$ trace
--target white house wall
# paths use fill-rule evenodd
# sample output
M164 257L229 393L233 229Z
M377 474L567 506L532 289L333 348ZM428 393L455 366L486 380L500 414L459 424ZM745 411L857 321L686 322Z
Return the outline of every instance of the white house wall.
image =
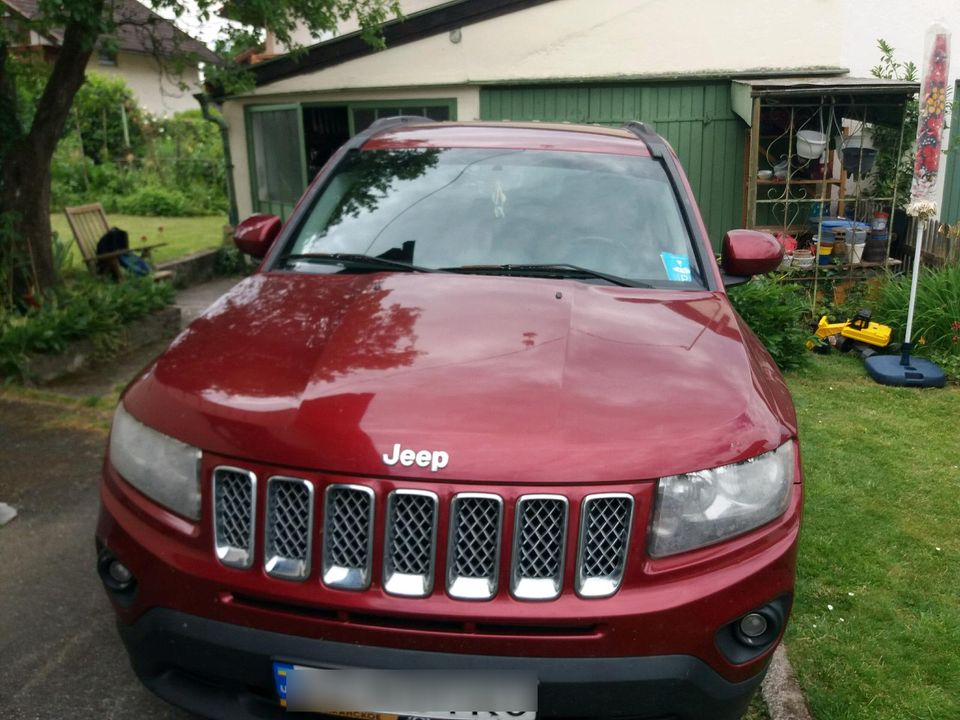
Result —
M935 20L943 21L952 33L952 56L949 88L960 78L960 4L953 0L925 0L909 5L893 0L871 0L867 3L847 0L840 24L843 28L841 62L854 75L869 76L872 68L880 63L880 54L876 41L881 37L896 49L895 57L899 62L914 61L922 80L924 41L927 28ZM944 172L946 160L945 156L942 160L937 193L938 201L942 201ZM907 141L913 140L916 128L908 128ZM949 130L944 134L945 146L949 141Z
M303 25L298 26L292 34L293 45L309 46L324 39L336 36L348 34L359 30L359 24L354 17L340 23L335 33L329 33L322 37L311 35ZM443 3L436 0L401 0L400 5L405 16ZM278 43L275 50L280 53L287 52L288 48L282 44Z
M141 107L156 115L167 116L185 110L199 109L199 105L191 94L198 92L199 74L196 68L188 68L184 71L183 78L191 87L186 91L179 89L173 79L164 74L153 56L145 54L121 52L117 54L116 65L101 65L95 53L87 66L87 72L122 78L132 90Z
M462 40L455 45L445 33L376 53L312 73L274 82L258 89L258 94L371 87L443 84L452 85L470 82L665 75L840 65L842 0L639 0L555 0L462 28Z

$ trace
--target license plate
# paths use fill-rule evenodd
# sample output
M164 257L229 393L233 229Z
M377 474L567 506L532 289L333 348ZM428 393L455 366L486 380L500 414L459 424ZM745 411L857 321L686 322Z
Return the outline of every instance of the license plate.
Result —
M450 711L414 712L407 709L401 712L384 712L338 711L322 710L323 714L360 720L535 720L537 711ZM302 689L304 677L323 680L323 673L342 673L345 680L354 680L357 676L364 677L363 673L368 673L372 676L368 684L370 694L390 684L378 682L380 672L384 678L392 680L394 674L403 674L404 671L327 671L281 662L273 662L273 674L280 706L288 707L288 682L298 670ZM532 677L519 681L514 673L509 676L502 674L493 677L507 683L510 688L500 688L506 692L513 692L516 698L517 691L527 699L523 703L536 705L536 679ZM475 691L481 687L487 692L486 678L479 673L437 673L436 682L443 683L462 681L470 684L470 689ZM318 708L295 707L291 709L321 712ZM417 678L417 672L407 672L408 677ZM381 699L377 704L387 705L389 701Z

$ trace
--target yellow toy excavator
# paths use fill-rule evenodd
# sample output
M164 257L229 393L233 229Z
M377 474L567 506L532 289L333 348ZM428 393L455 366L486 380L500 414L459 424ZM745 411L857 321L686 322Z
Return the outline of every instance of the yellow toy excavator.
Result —
M855 342L863 343L877 347L886 347L890 342L892 327L871 321L872 312L868 309L860 309L852 320L839 323L829 323L826 315L821 317L816 332L816 337L823 339L837 335Z

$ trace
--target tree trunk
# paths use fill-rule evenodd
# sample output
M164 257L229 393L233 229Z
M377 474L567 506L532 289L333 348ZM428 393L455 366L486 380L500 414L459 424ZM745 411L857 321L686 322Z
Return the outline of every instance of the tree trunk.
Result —
M3 156L0 174L0 213L8 215L7 237L0 237L10 267L13 271L18 296L53 286L57 280L53 260L49 215L50 209L50 168L52 157L65 126L74 97L86 78L84 72L98 36L104 0L90 0L88 21L74 22L66 25L59 53L38 105L31 128L7 146Z

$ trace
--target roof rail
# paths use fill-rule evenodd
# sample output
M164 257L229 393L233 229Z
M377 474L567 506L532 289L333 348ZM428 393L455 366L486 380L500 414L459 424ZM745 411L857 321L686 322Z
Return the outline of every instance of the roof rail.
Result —
M381 132L393 127L397 127L405 124L414 123L437 123L435 121L423 116L407 115L400 115L381 118L375 121L364 130L353 136L344 146L346 151L350 152L358 150L371 138Z
M412 123L436 123L436 121L424 116L408 115L399 115L381 118L374 121L368 128L372 135L392 127Z
M645 123L638 121L630 121L624 124L623 128L631 132L646 144L651 155L655 157L664 157L668 155L667 145L663 138L654 131Z

